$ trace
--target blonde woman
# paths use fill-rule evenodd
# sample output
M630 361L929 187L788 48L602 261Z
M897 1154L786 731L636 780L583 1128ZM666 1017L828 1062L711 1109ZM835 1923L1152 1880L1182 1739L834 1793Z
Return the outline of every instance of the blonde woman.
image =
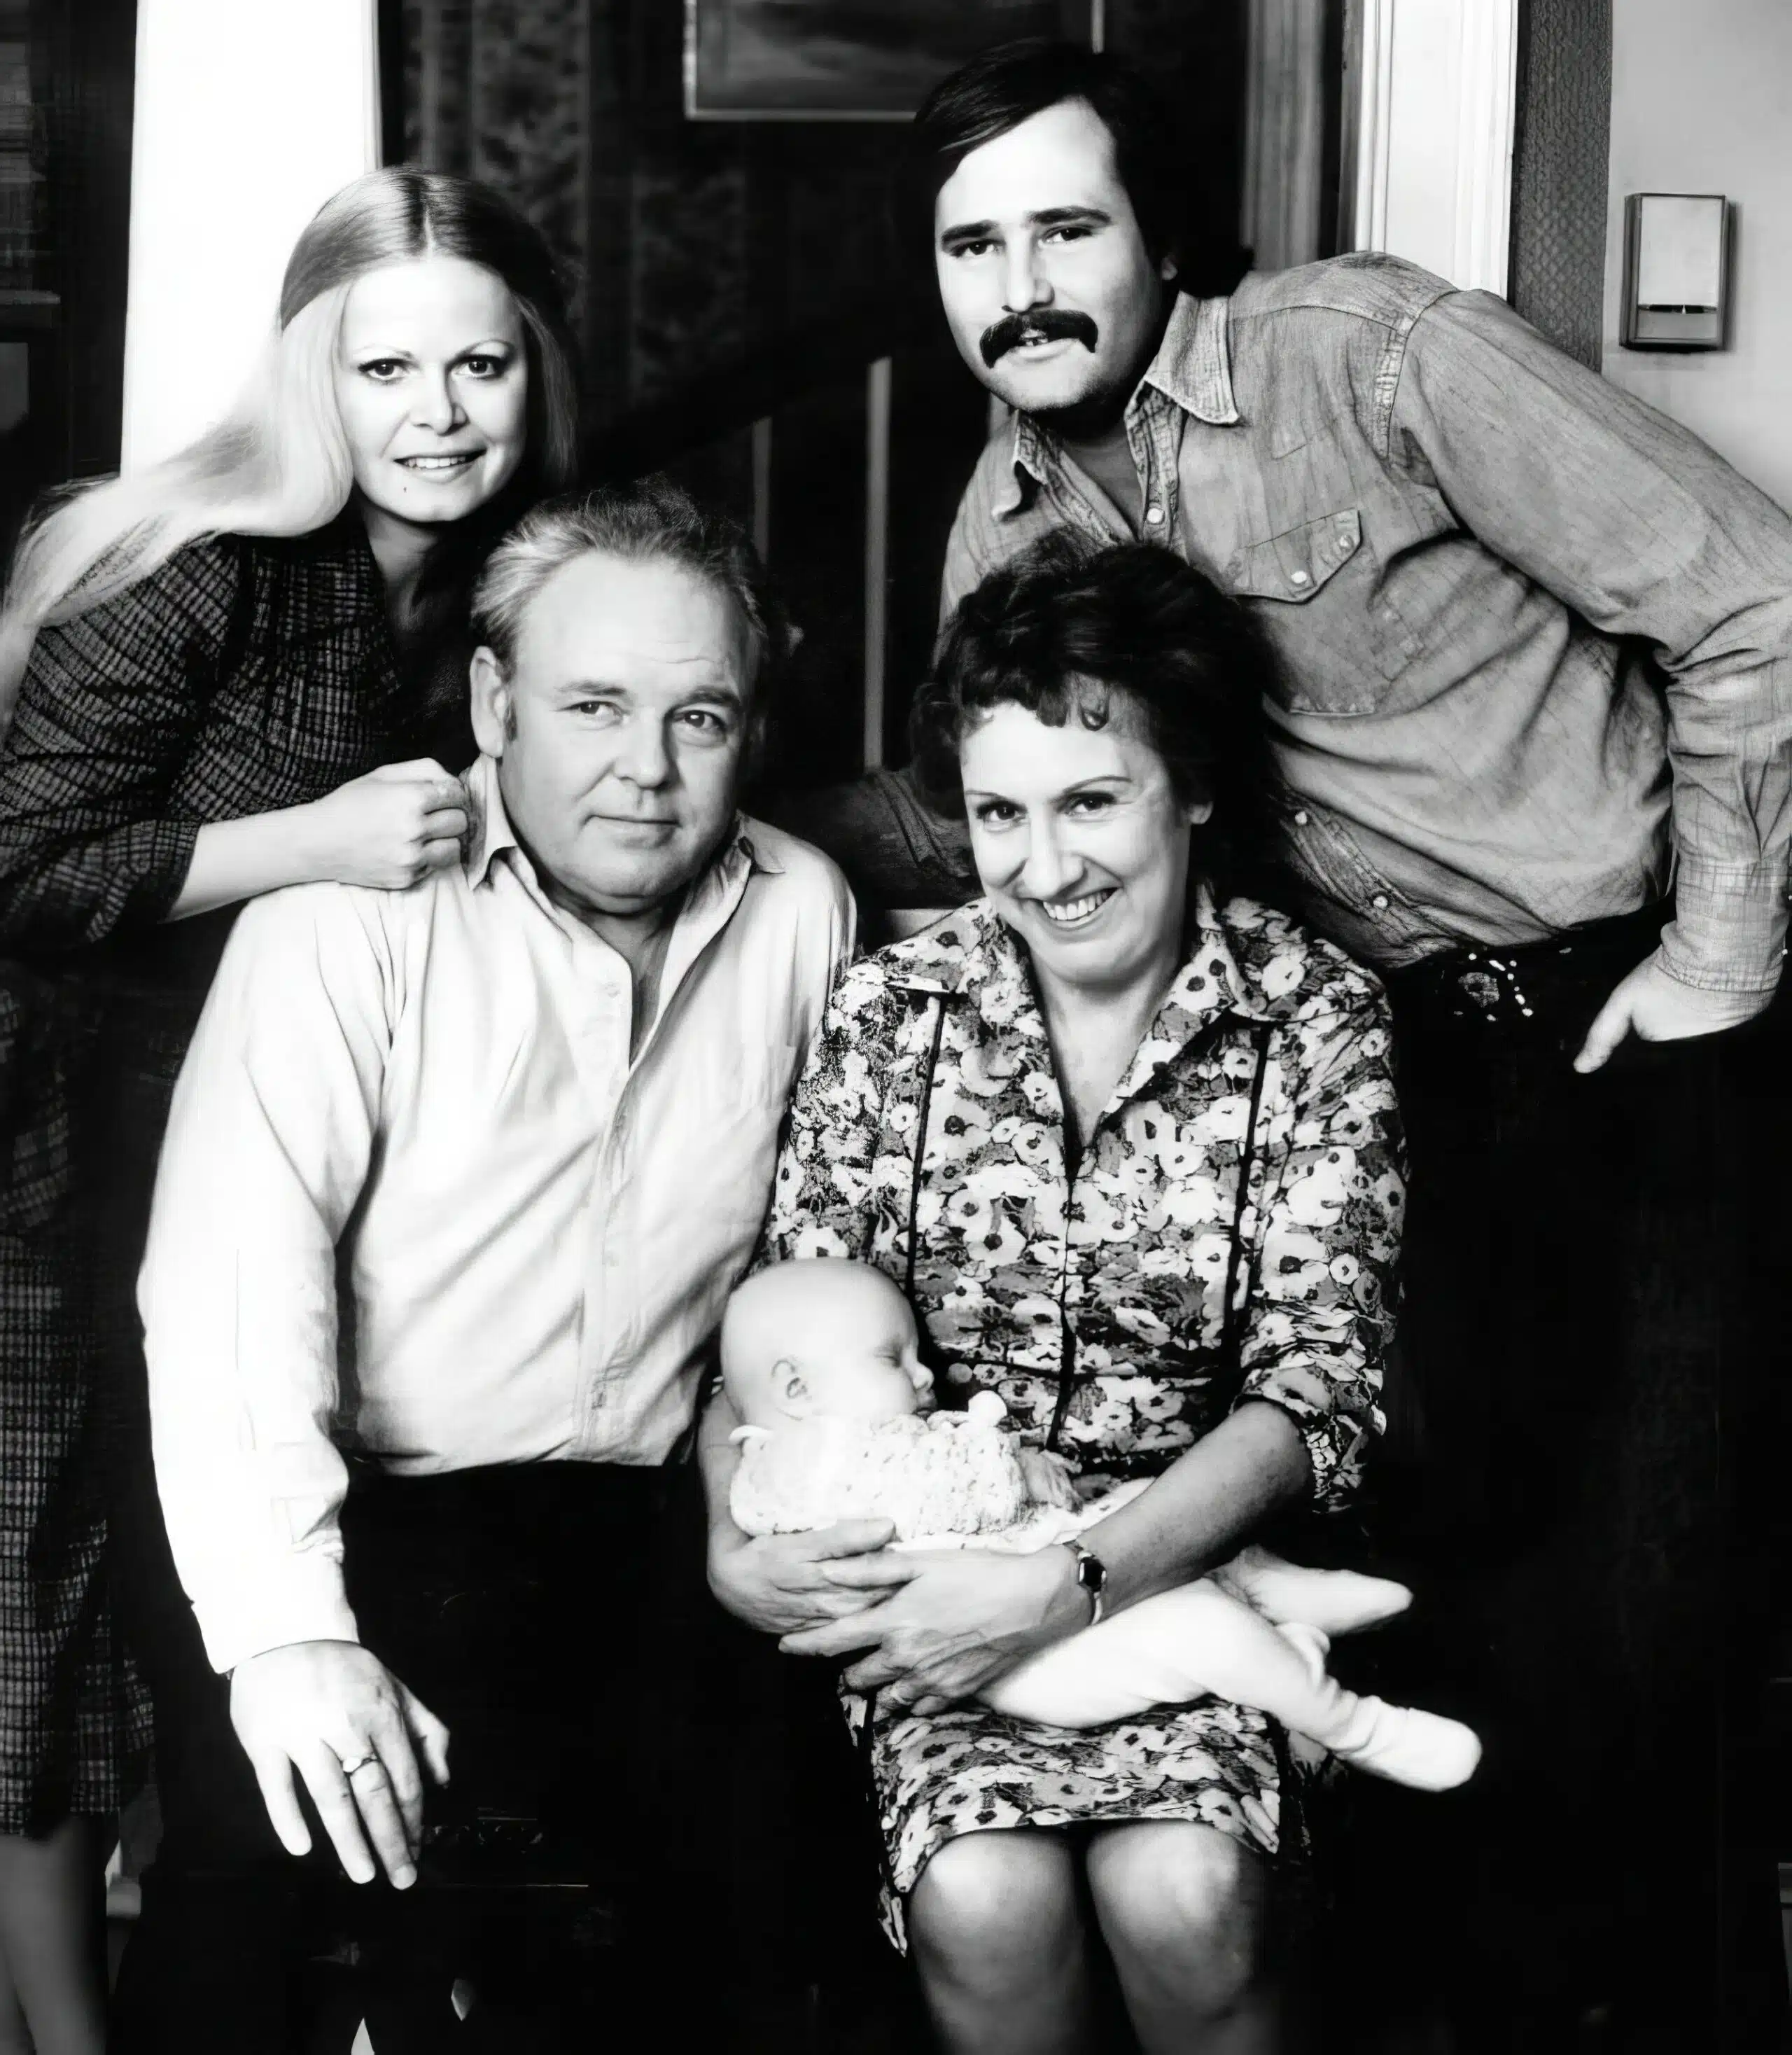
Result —
M521 506L568 478L574 464L576 389L560 284L541 238L498 195L467 181L397 168L363 177L330 199L300 237L286 273L276 332L256 379L224 423L166 463L68 497L27 535L15 558L0 627L0 2049L84 2055L103 2045L103 1986L93 1916L105 1831L148 1737L144 1693L108 1609L106 1469L114 1471L113 1552L158 1705L158 1750L183 1749L181 1678L204 1660L167 1556L149 1470L132 1294L166 1102L234 907L259 893L309 880L400 886L454 860L464 826L464 588L486 545Z

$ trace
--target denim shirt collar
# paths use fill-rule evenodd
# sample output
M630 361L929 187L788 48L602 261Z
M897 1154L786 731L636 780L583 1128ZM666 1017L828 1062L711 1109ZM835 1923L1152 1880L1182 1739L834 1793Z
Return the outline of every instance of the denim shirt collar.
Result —
M1233 425L1241 421L1232 387L1229 345L1230 297L1197 299L1179 294L1157 353L1143 381L1156 388L1187 412L1211 425Z
M1241 421L1231 384L1228 329L1231 301L1228 296L1199 299L1179 293L1158 349L1128 405L1128 412L1139 407L1144 389L1149 386L1195 417L1212 425L1232 425ZM1061 460L1054 440L1030 415L1018 412L1014 416L1011 463L1013 488L992 510L999 519L1011 515L1030 503L1034 490L1048 484L1050 467Z

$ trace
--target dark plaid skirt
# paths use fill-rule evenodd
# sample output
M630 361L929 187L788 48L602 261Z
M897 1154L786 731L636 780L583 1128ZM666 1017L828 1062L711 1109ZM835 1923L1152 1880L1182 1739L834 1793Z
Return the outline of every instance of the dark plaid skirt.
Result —
M0 964L0 1833L41 1832L69 1813L107 1814L128 1797L150 1742L148 1698L114 1630L106 1575L107 1505L119 1442L116 1406L101 1368L91 1183L77 1166L100 1038L98 1011L50 980L10 963Z

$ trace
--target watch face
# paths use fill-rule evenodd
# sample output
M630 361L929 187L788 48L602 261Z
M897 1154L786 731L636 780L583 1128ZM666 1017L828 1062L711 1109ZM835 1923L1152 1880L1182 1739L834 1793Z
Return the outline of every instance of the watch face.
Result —
M1106 1567L1097 1557L1085 1551L1078 1554L1077 1577L1079 1585L1093 1595L1098 1595L1103 1590L1106 1580Z

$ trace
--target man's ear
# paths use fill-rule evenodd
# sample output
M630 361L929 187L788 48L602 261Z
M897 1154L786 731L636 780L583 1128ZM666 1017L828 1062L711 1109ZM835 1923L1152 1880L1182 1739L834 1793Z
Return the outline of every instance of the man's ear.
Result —
M771 1374L771 1388L775 1402L790 1418L805 1418L810 1410L811 1396L808 1385L793 1360L782 1358L774 1364Z
M512 689L493 649L482 645L474 652L470 667L471 710L474 735L482 752L495 759L503 756L505 743L514 732Z
M1199 826L1206 823L1211 817L1215 810L1213 799L1207 798L1187 803L1183 809L1185 818L1191 827Z
M1178 266L1174 255L1167 255L1160 261L1159 269L1160 278L1167 283L1174 280L1178 274Z

